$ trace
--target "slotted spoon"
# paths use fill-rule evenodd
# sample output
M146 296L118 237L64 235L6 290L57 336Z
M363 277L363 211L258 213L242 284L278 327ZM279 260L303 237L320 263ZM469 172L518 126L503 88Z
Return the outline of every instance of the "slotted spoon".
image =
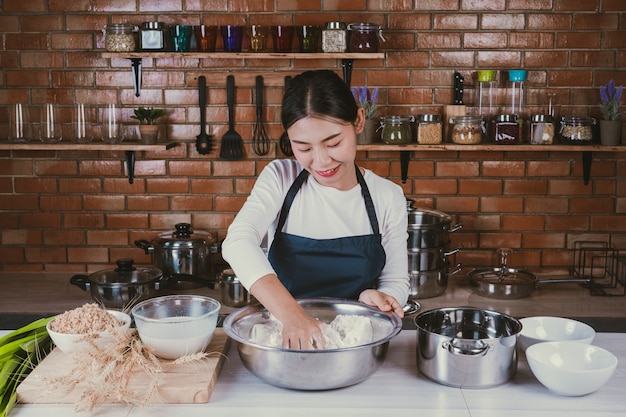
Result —
M243 158L243 144L242 137L234 130L234 94L235 90L234 77L233 75L228 75L227 80L227 102L228 108L229 130L224 135L221 140L220 153L220 159L229 160L238 160Z

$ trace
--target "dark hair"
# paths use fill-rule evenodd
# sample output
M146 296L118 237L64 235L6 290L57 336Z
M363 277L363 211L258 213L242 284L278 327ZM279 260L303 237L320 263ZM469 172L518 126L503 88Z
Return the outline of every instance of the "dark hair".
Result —
M299 120L309 116L334 119L348 123L354 123L357 117L358 107L349 86L334 72L329 70L305 71L294 77L288 84L283 99L281 116L283 127L287 129Z

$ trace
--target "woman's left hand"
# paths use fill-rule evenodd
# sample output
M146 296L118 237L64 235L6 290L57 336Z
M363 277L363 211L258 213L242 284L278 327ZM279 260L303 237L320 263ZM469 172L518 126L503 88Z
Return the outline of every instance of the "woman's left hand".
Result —
M359 297L359 301L367 305L375 307L384 312L388 312L392 311L398 315L401 319L404 315L403 306L393 297L377 290L369 289L362 292Z

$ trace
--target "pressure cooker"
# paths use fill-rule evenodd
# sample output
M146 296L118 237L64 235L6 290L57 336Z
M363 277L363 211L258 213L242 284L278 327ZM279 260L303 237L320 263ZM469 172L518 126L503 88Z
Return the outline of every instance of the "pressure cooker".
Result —
M203 284L177 279L181 277L195 277L205 279L212 279L213 275L212 262L212 254L219 252L219 247L212 235L205 231L193 231L189 223L177 223L174 231L160 234L150 242L143 240L136 240L135 245L144 250L146 254L152 254L155 267L163 271L164 276L172 283L171 288L186 289L199 287Z

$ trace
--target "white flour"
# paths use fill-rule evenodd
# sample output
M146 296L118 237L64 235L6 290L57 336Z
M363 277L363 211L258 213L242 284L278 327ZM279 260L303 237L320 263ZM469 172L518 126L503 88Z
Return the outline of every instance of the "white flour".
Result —
M367 317L355 315L339 315L329 324L323 323L320 325L326 344L326 349L346 348L362 345L373 342L373 330L371 320ZM282 324L272 316L269 322L254 325L251 332L250 341L257 344L277 348L282 347Z

